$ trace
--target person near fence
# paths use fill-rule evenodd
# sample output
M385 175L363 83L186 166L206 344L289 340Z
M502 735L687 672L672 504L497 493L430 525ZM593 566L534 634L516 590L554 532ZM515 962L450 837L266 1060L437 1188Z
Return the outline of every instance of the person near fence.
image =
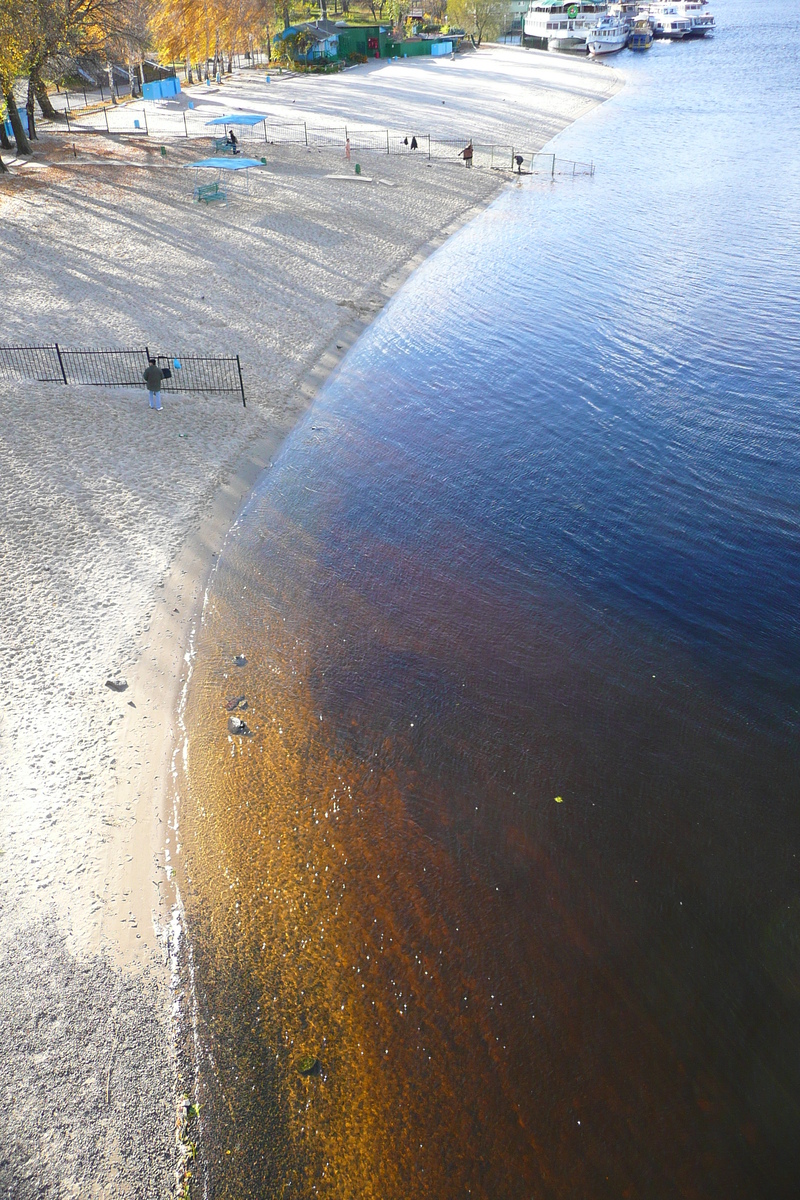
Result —
M473 145L471 141L468 144L458 155L464 159L465 165L468 169L472 167L473 153Z
M522 166L524 160L522 154L516 154L514 160L517 166L518 172L521 175Z
M418 149L418 144L416 136L412 136L410 147L411 150L415 150Z
M162 407L161 402L161 385L164 375L161 369L156 363L154 359L150 358L149 363L143 374L144 379L149 392L149 407L157 411L161 411Z
M231 128L228 134L228 141L232 148L233 155L239 154L238 147L238 140L235 134Z

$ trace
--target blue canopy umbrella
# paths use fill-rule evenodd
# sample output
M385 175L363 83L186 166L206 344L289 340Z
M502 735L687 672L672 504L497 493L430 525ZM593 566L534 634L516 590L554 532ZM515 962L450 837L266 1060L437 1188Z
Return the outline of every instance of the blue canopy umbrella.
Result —
M249 126L254 126L266 120L268 116L255 114L231 114L220 116L206 122L206 125L215 126L226 126L230 125Z
M248 158L211 157L187 165L188 169L195 169L195 194L197 198L207 200L215 198L225 199L225 193L220 190L219 186L222 176L222 172L245 172L244 178L245 184L244 190L245 194L249 194L249 170L253 168L259 168L264 165L263 160ZM200 184L199 171L209 169L217 171L216 187L211 184ZM210 193L213 186L213 195Z
M220 170L232 171L247 170L251 168L264 166L261 159L245 158L210 157L188 165L188 167L195 169L204 168L216 168Z
M223 113L223 116L214 116L211 120L204 123L216 128L223 127L225 132L225 138L223 143L217 138L214 146L215 150L223 150L228 147L236 153L235 143L228 143L228 127L234 125L252 129L256 125L264 125L264 139L266 143L266 116L260 113Z

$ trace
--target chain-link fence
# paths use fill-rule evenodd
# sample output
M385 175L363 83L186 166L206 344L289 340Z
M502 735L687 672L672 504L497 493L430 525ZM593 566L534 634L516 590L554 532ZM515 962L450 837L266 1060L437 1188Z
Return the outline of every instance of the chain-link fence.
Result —
M236 394L247 406L239 356L206 356L158 353L148 349L98 349L64 348L54 343L43 345L0 345L0 374L18 379L86 386L129 387L144 387L144 372L152 357L166 375L162 382L162 390L177 393Z
M402 132L362 125L317 125L301 119L286 121L266 116L255 125L234 126L238 142L252 150L269 144L335 148L344 153L349 142L350 152L416 156L432 160L457 162L468 143L473 145L473 165L491 169L512 170L521 168L527 173L557 175L594 175L594 164L557 158L554 154L538 152L509 144L483 142L468 134L448 136L426 133ZM108 132L114 134L140 134L166 140L171 138L223 140L224 126L209 126L208 117L193 110L177 110L158 105L131 104L67 117L68 132ZM523 164L516 163L517 155L522 157Z
M595 168L593 163L587 163L557 158L554 153L538 152L531 156L530 169L532 174L553 176L558 175L578 176L585 175L593 176Z
M122 102L141 94L142 83L136 67L132 86L128 70L115 63L112 71L113 83L105 79L92 81L88 78L78 86L69 86L56 85L55 90L49 90L48 94L51 105L58 112L71 115L77 110ZM239 71L265 66L269 69L270 63L262 51L254 51L222 58L223 74L229 75L234 68ZM187 71L185 63L173 63L162 68L162 73L169 72L187 82ZM15 94L19 108L25 107L27 95L27 81L18 81L15 85ZM207 78L214 78L213 60L209 60L207 67ZM202 63L193 68L193 73L201 79L204 67Z

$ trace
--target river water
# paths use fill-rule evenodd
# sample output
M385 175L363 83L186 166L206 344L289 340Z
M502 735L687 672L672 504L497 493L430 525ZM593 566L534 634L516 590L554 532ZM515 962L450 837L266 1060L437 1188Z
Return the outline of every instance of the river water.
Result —
M559 155L597 163L595 178L522 181L423 265L354 348L262 481L230 539L212 582L187 706L188 758L181 799L181 875L195 970L206 1195L392 1200L569 1197L781 1199L800 1187L800 796L798 764L800 509L798 498L800 16L789 0L721 0L716 38L616 56L627 88L556 140ZM251 737L229 738L225 699L244 694Z

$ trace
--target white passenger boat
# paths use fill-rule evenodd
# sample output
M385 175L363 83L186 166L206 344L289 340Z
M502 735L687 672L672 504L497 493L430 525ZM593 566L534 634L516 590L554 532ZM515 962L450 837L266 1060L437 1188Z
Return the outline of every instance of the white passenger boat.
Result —
M692 20L683 13L683 5L677 2L673 3L651 3L645 10L649 16L655 37L673 40L681 40L691 35L692 31Z
M569 3L564 0L532 0L523 24L523 44L538 48L563 51L586 52L589 33L599 19L607 10L606 0L578 0L574 3Z
M616 52L624 48L627 43L629 34L629 24L620 17L607 15L602 17L590 32L587 43L589 53L596 56Z
M705 0L682 0L680 6L682 13L691 23L690 37L704 37L709 33L713 33L715 28L715 17L707 11L707 5Z

